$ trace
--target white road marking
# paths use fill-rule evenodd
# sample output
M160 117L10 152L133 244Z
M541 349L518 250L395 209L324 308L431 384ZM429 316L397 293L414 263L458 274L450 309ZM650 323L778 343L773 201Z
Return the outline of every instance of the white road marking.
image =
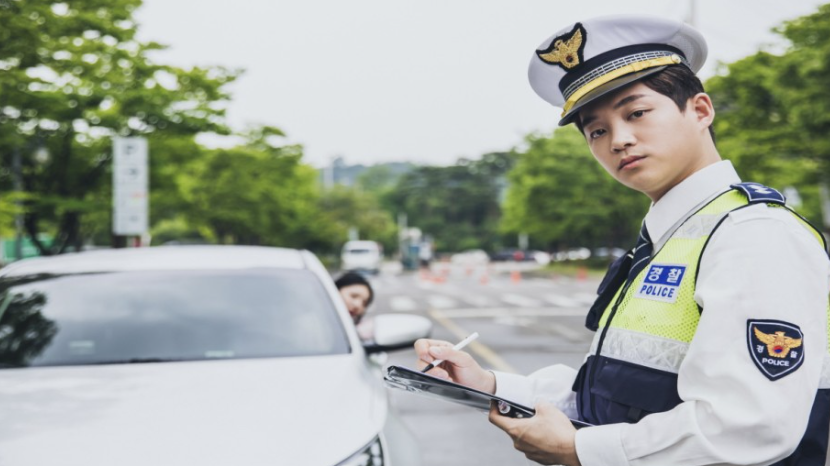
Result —
M582 303L574 299L560 295L554 294L546 294L544 297L545 301L555 306L569 308L582 307Z
M586 310L550 308L503 308L477 308L455 309L442 310L442 314L451 318L498 318L506 315L518 317L580 317L585 316Z
M565 338L572 341L584 341L586 337L586 332L587 330L583 328L580 330L575 329L562 325L555 324L555 325L548 326L544 327L552 330L556 333Z
M451 298L441 295L432 295L427 298L430 307L437 309L447 309L452 308L456 306L456 301Z
M402 312L407 312L416 310L418 307L416 302L411 298L407 296L394 296L390 298L390 306L393 311Z
M492 300L484 296L472 295L468 295L466 296L462 296L461 299L466 302L471 304L477 307L489 307L496 303Z
M592 305L598 296L594 293L577 293L573 295L573 298L583 304Z
M542 304L539 301L525 296L514 294L505 294L501 296L501 300L509 304L513 304L517 306L524 307L538 307Z

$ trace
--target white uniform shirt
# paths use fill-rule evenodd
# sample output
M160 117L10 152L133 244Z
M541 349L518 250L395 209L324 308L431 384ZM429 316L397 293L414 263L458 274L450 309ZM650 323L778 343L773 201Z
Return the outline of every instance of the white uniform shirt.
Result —
M703 309L697 331L678 372L678 393L683 402L668 412L651 414L635 424L622 423L580 429L576 436L576 450L583 466L665 466L708 465L712 464L765 465L787 457L796 447L804 434L817 388L830 388L830 357L827 350L827 304L830 264L815 237L793 218L789 212L759 204L731 213L711 238L702 257L694 299ZM670 238L675 229L705 203L727 190L730 184L741 182L729 161L722 161L700 170L669 191L649 211L644 221L657 251ZM746 332L748 319L773 319L793 323L802 329L804 358L801 368L773 382L762 374L749 355ZM549 367L530 377L496 372L497 395L532 406L539 401L553 402L570 417L576 417L575 393L571 389L577 371L562 365Z

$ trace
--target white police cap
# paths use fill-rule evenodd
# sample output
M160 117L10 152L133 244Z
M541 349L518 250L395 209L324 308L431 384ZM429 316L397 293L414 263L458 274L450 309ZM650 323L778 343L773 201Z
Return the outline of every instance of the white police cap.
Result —
M531 60L528 73L531 86L538 95L551 104L563 108L560 126L571 123L579 108L605 94L625 85L674 65L685 65L696 73L704 64L707 54L707 47L704 37L696 30L681 22L656 17L627 15L595 18L566 27L542 43Z

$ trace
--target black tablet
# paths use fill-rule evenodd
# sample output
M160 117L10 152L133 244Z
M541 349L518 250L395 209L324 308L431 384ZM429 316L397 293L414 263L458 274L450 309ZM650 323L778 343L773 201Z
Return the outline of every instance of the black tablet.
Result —
M421 372L413 369L395 365L387 367L387 373L384 378L387 386L434 398L457 403L484 411L489 411L492 402L496 402L501 414L514 418L527 418L535 415L534 409L503 398ZM572 424L578 428L590 425L577 420L571 420Z

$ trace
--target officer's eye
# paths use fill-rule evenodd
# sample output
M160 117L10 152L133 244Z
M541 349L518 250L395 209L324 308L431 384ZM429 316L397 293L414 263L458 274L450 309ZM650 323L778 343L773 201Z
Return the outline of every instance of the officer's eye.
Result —
M647 111L648 110L638 110L633 112L629 115L629 119L637 119L643 116Z
M605 134L607 132L603 129L596 129L598 130L594 130L589 133L589 138L593 140L598 138Z

